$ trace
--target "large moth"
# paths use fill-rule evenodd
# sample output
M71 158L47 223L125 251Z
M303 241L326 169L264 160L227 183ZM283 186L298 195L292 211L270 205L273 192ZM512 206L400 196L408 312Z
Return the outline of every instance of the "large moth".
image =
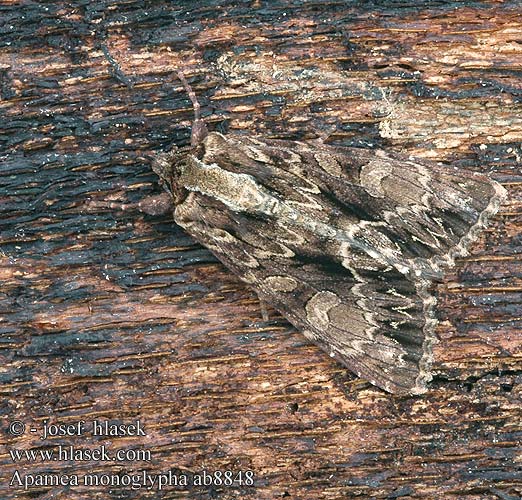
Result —
M277 309L306 336L359 376L390 392L417 394L424 392L429 381L436 320L434 312L435 299L430 292L432 281L440 279L456 257L465 255L468 247L498 208L505 195L505 189L486 177L378 150L330 146L319 142L301 142L209 132L200 117L199 104L183 74L178 74L194 105L195 116L190 147L177 148L157 158L152 167L173 199L175 221L217 256L224 264L255 289L259 296Z

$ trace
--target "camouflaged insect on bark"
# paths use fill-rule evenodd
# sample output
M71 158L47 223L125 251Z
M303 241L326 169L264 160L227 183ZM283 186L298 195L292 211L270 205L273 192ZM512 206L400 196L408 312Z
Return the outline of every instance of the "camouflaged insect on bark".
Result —
M506 191L501 186L483 176L444 168L436 164L373 150L330 146L317 142L309 143L207 133L197 115L191 146L160 156L153 167L175 202L175 220L299 329L332 356L363 378L392 393L423 393L429 380L436 321L434 313L435 300L429 291L432 281L442 278L445 269L453 265L455 258L466 254L469 245L498 209ZM184 77L180 75L193 101L197 102Z

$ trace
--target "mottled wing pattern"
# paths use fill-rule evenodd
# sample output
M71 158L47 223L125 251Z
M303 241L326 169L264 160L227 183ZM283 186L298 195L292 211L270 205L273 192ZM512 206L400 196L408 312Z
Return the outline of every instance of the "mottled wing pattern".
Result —
M368 252L377 252L390 263L404 266L403 271L428 279L442 276L442 269L451 264L456 256L465 255L468 244L485 224L485 218L496 211L506 191L498 184L491 182L483 176L463 173L436 164L358 148L346 148L287 141L268 141L212 133L206 140L205 164L214 162L234 172L250 173L270 190L285 197L293 191L294 203L322 206L325 199L335 200L335 209L329 214L311 207L311 211L320 213L326 223L345 228L349 226L351 235L361 243Z
M441 277L442 269L460 255L490 214L495 213L502 195L502 187L480 176L461 177L435 165L348 148L339 148L295 142L269 141L210 133L205 140L203 155L188 157L179 169L176 181L191 193L175 208L176 221L213 252L227 266L256 289L261 296L279 310L296 326L328 352L361 376L388 391L418 393L424 391L429 375L434 324L433 311L434 299L426 292L432 278Z
M360 376L391 392L422 392L429 377L430 350L432 320L427 312L432 306L432 299L420 297L416 285L393 267L384 264L361 252L353 251L342 257L336 243L319 239L311 232L296 232L278 223L223 209L219 202L198 193L191 193L176 210L176 221L207 247L228 267L254 288L261 297L281 312L293 324L328 353Z

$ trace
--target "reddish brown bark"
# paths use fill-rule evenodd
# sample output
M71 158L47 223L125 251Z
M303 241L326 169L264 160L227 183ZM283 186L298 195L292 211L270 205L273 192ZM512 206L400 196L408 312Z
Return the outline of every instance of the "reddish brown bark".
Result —
M169 2L130 1L107 4L74 2L4 2L0 8L1 209L0 275L2 414L0 488L4 499L55 498L256 498L342 499L346 498L505 499L520 497L522 266L521 84L522 28L516 2L441 2L438 6L395 2L385 6L340 2ZM440 325L434 379L429 394L412 398L391 396L354 377L275 315L264 324L256 296L172 223L170 216L145 215L135 208L145 196L160 193L147 156L188 141L191 107L172 71L181 67L191 80L211 127L284 138L307 138L330 133L329 142L366 147L378 146L444 161L460 168L486 172L509 189L509 199L472 251L438 288ZM160 491L102 487L8 488L15 470L31 474L112 474L143 470L191 475L214 470L254 471L255 486L170 487ZM41 440L29 431L18 437L7 433L8 424L16 419L40 429L45 419L55 424L97 420L131 423L139 418L148 436L96 438L88 435ZM13 449L46 449L60 444L82 447L141 448L151 451L152 461L12 461ZM115 59L112 67L103 52Z

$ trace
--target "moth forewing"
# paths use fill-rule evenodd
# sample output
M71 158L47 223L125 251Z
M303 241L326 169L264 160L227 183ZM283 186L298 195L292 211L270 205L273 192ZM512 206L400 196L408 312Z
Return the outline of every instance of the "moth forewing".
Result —
M422 394L431 378L430 371L436 321L434 312L435 300L429 287L468 247L498 208L506 192L500 185L479 175L456 173L432 163L376 151L280 140L197 132L191 148L171 155L158 172L175 199L175 220L307 336L332 356L360 376L389 392ZM196 96L182 79L193 102Z

